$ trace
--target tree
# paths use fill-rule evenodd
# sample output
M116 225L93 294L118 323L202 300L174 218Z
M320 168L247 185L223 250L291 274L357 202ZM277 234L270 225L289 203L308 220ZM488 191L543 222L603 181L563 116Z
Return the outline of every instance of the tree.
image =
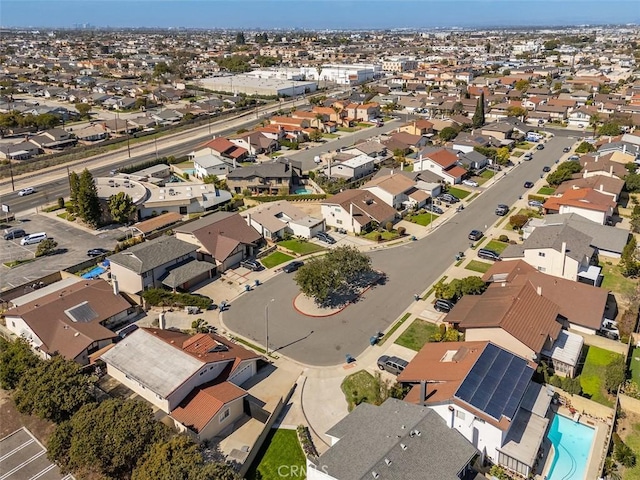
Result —
M78 198L80 186L79 178L78 174L74 171L69 173L70 197L70 206L68 207L69 213L77 213L78 203Z
M96 226L100 223L101 211L97 190L92 174L85 168L79 177L75 211L82 220L91 225Z
M166 62L158 62L154 67L153 73L153 77L155 77L156 78L172 72L171 68L169 66Z
M547 178L547 182L551 185L556 186L567 180L571 179L573 174L580 172L582 168L579 162L568 161L561 163L553 173L549 174Z
M567 377L562 380L562 384L561 388L565 391L571 395L580 395L582 391L581 383L579 377L573 378Z
M39 243L35 253L36 257L46 256L54 253L58 245L56 241L50 238L47 238Z
M91 382L89 377L82 373L80 365L73 361L58 355L46 361L41 362L34 368L27 370L19 382L13 396L17 408L20 412L33 415L59 423L67 420L83 406L94 401L89 389Z
M89 118L89 113L91 110L91 105L79 102L74 105L75 109L78 111L79 115L83 118Z
M619 124L611 122L607 122L598 128L598 134L608 136L616 136L621 133L621 129Z
M593 152L597 150L595 148L591 143L584 141L578 145L578 146L575 151L580 154Z
M6 341L0 337L0 386L2 389L9 390L15 389L21 379L29 371L35 368L41 360L34 354L26 340L22 338L18 338L13 341Z
M516 82L514 86L515 89L521 92L526 92L530 85L529 81L525 79L521 79L517 81Z
M621 273L626 277L636 277L640 271L640 261L639 263L636 256L637 246L636 236L631 235L629 240L623 249L619 265L620 265Z
M509 219L510 224L514 230L518 230L522 229L527 222L529 218L525 215L519 214L515 214L517 215L512 215Z
M629 173L624 177L625 181L625 187L627 191L632 192L636 192L640 191L640 174L636 173Z
M321 131L318 129L313 129L309 134L309 139L314 142L317 142L321 140L323 135Z
M236 35L236 39L235 41L236 45L240 46L241 45L245 45L246 43L245 36L243 32L238 32Z
M637 172L638 168L638 164L637 164L634 162L629 162L625 164L625 168L629 173L634 174Z
M510 117L515 117L519 118L523 120L525 116L526 116L528 112L527 111L524 107L514 106L509 106L507 109L507 116Z
M136 206L130 196L123 192L118 192L118 193L110 196L108 202L108 207L110 215L115 223L123 224L129 221L136 210Z
M483 293L487 288L486 284L481 277L475 276L470 276L462 279L460 286L460 295L479 295Z
M479 128L484 125L485 121L484 104L485 101L484 96L484 92L482 92L479 97L476 104L476 108L474 114L472 118L472 124L474 128Z
M508 165L510 157L510 152L508 148L509 147L501 147L496 150L496 154L495 159L498 164L504 166Z
M193 442L185 435L178 435L165 442L154 444L138 466L133 471L132 480L172 480L176 479L187 480L238 480L237 476L233 469L228 465L216 462L212 463L205 463L203 456L198 445Z
M453 127L445 127L440 131L439 135L440 139L446 142L447 141L453 140L458 134L458 130Z
M614 359L606 366L605 373L605 387L608 392L611 393L615 392L618 388L626 379L626 364L624 358L620 355L616 355Z
M110 399L98 404L94 403L85 405L67 422L58 426L51 437L54 448L49 450L49 458L57 463L63 472L73 471L83 476L100 475L113 479L127 479L140 460L157 443L168 437L168 428L155 420L152 409L143 402L130 400Z
M597 132L597 128L600 121L600 117L598 113L595 113L590 116L589 121L589 125L592 129L593 127L594 137L595 137Z

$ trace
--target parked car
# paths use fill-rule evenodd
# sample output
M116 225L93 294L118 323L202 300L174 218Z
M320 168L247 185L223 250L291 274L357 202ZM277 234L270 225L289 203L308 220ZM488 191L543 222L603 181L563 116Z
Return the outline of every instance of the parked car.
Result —
M536 149L538 150L542 150L544 149L544 145L542 144L538 144L537 146L536 144Z
M447 313L452 309L453 309L454 304L450 300L440 299L436 299L435 303L434 304L434 309L439 312L442 312Z
M478 187L479 185L478 183L474 181L469 179L466 179L462 181L462 184L472 187Z
M563 149L563 153L567 153L570 152L571 148L569 147L564 147Z
M544 166L543 168L543 172L547 173L550 172L551 168L550 166Z
M534 185L534 183L530 181L526 181L524 184L524 188L532 188Z
M335 244L336 240L328 234L324 232L320 232L316 234L316 238L317 238L321 241L328 244Z
M619 340L619 335L620 334L615 331L609 330L602 328L604 329L597 330L596 333L597 335L605 337L614 340Z
M571 161L579 161L580 157L577 155L572 155L566 160Z
M469 240L476 241L480 240L483 236L483 232L479 230L475 230L475 229L471 231L468 236Z
M395 356L391 356L383 355L377 361L377 365L380 370L383 370L396 375L400 374L405 369L408 364L409 363L405 360Z
M35 244L39 243L48 238L47 234L45 232L41 232L39 233L31 234L27 235L23 238L22 239L20 243L23 246L28 245Z
M25 230L18 228L11 228L4 230L3 236L4 240L11 240L19 238L24 237L26 234Z
M529 161L532 160L533 156L533 154L531 153L527 153L523 156L523 160L525 161Z
M440 215L442 215L444 212L441 208L434 205L427 205L424 207L426 211L434 213Z
M482 259L494 261L500 261L500 255L498 252L488 249L479 249L477 253L477 256Z
M460 199L453 195L448 193L442 193L438 198L444 202L449 204L453 204L457 203L461 200Z
M508 214L509 210L509 206L508 206L504 204L500 204L496 207L495 212L495 214L500 216L504 216Z
M292 273L296 271L302 266L304 265L304 261L293 261L288 264L281 269L286 273Z
M240 262L240 266L248 269L254 271L260 271L262 268L262 266L257 260L253 259L246 259Z
M529 200L528 203L529 207L540 208L543 206L543 203L537 200Z
M102 248L94 248L96 249L91 249L87 251L87 255L91 257L95 257L103 255L109 253L110 251L106 249Z
M23 196L29 195L34 193L37 191L32 187L26 187L28 188L21 189L18 193L18 195L22 197Z

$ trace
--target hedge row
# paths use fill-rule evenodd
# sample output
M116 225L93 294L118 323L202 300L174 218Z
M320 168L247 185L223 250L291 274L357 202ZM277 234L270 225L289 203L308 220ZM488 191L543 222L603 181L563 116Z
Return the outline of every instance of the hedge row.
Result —
M304 200L318 200L327 198L327 194L305 194L301 195L288 195L266 196L256 196L248 197L252 200L260 202L271 202L283 200L291 201Z

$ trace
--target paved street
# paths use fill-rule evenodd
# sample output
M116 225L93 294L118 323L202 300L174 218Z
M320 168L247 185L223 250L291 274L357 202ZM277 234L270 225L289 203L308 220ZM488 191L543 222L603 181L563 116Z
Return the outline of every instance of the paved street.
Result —
M413 300L413 294L421 292L438 279L454 259L455 254L469 247L468 233L472 229L484 230L496 221L494 210L498 203L513 204L521 194L534 193L536 189L526 190L523 186L525 181L539 181L543 166L552 164L562 156L562 148L573 143L572 139L556 137L549 141L544 150L535 152L533 161L521 163L506 175L498 176L495 184L466 206L464 212L458 213L423 239L394 248L382 249L371 253L373 267L384 271L388 278L387 283L367 292L357 303L330 317L310 318L297 313L291 305L298 291L291 275L280 275L234 301L230 310L224 313L223 320L227 328L262 345L265 343L265 324L264 307L269 303L269 326L270 348L299 362L309 365L324 366L344 363L345 353L357 356L369 346L369 339L377 330L384 331ZM277 298L276 302L270 303L271 298Z

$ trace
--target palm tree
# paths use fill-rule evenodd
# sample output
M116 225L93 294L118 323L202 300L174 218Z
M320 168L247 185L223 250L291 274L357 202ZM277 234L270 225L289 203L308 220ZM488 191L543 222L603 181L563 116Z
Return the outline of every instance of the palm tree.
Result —
M600 118L598 113L593 113L590 117L589 122L589 126L593 128L594 134L594 138L596 137L597 129L598 125L600 121Z

